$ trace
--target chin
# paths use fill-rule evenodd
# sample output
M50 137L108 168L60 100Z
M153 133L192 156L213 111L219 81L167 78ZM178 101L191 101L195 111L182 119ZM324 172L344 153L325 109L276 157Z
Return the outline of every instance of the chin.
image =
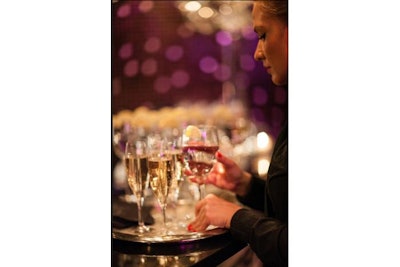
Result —
M271 77L273 83L277 86L283 86L287 85L287 79L283 79L282 77L277 77L273 75L272 78Z
M283 82L279 80L275 79L272 78L272 83L273 81L274 85L278 86L282 86L286 84L286 83Z

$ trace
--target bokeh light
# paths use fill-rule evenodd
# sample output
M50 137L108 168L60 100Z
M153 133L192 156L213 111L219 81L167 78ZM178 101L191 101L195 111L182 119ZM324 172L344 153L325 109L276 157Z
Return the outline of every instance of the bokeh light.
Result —
M220 64L217 69L214 73L214 76L217 80L222 81L226 81L230 79L231 77L231 71L230 67L224 64Z
M221 6L219 8L219 12L223 15L231 15L233 11L232 7L230 5L226 4L221 4Z
M241 34L243 38L249 40L253 40L257 38L257 36L255 32L254 31L253 27L250 25L246 26L245 26L240 29Z
M212 10L210 7L202 7L198 12L199 16L205 19L211 18L214 14L213 8Z
M119 50L119 57L122 59L127 59L131 57L133 53L133 47L131 43L126 43L122 45Z
M136 60L130 60L125 64L124 71L125 76L129 77L133 77L136 76L139 70L139 62Z
M145 60L144 60L141 67L141 71L144 76L150 76L154 75L157 71L157 61L153 58L149 58Z
M173 62L177 61L182 58L184 52L182 47L177 45L174 45L167 48L165 54L166 58Z
M232 44L232 37L230 33L226 31L220 31L215 34L216 39L217 43L221 45L222 46L228 46Z
M194 12L200 9L201 8L201 4L197 1L191 1L187 2L184 6L184 7L187 11Z
M141 13L146 13L151 11L153 9L154 5L153 1L145 0L144 0L140 2L138 7L139 11L143 12Z
M153 53L157 52L160 48L161 46L161 42L160 38L156 37L151 37L147 39L144 45L144 50L149 53Z
M129 16L131 13L131 8L130 4L124 4L119 7L117 12L117 16L121 18L125 18Z
M211 73L215 72L218 68L219 65L216 59L210 56L205 56L200 60L199 65L200 69L205 73Z
M175 71L174 71L171 77L171 83L174 87L178 88L182 88L186 86L189 82L190 81L190 77L187 71L183 70L177 70Z

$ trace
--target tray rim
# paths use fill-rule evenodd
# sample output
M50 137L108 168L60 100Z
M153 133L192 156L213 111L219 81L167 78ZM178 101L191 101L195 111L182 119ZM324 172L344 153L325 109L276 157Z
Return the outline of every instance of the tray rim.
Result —
M145 237L127 233L130 230L135 228L133 227L128 227L130 228L118 229L113 228L112 233L112 238L114 239L131 242L145 244L183 243L193 242L227 234L229 232L228 229L222 228L215 228L202 232L189 232L186 234L172 235L166 236L166 238L155 239L150 237L148 238Z

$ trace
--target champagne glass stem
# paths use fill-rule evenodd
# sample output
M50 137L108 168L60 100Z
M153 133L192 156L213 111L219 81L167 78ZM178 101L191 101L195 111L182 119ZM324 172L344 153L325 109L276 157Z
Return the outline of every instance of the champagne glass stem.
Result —
M149 231L149 228L145 226L142 213L142 207L144 202L144 198L142 197L141 197L137 199L138 217L138 230L141 234L142 233Z
M168 235L166 220L166 204L164 204L163 206L162 204L162 208L163 222L163 226L162 235Z
M137 202L138 212L138 223L139 229L143 229L144 227L144 223L142 215L142 200L138 200Z
M166 229L166 206L165 204L162 208L163 218L164 229L165 227Z

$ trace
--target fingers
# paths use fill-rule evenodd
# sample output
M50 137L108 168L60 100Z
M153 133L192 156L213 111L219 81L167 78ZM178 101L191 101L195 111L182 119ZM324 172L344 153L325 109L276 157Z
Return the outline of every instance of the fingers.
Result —
M198 202L195 206L195 213L196 219L189 224L188 226L188 230L192 232L198 232L205 231L210 224L210 221L207 215L207 206L210 205L209 201L216 196L212 194L208 194L204 199Z
M206 182L204 178L203 177L191 176L189 178L190 181L196 183L200 185L204 184Z
M217 151L215 155L218 162L219 162L225 165L227 168L235 166L236 164L235 162L227 157L226 157L219 151Z
M197 216L199 214L200 210L203 210L204 208L208 203L208 199L215 197L215 195L213 194L208 194L203 198L205 199L200 200L195 206L195 215Z

